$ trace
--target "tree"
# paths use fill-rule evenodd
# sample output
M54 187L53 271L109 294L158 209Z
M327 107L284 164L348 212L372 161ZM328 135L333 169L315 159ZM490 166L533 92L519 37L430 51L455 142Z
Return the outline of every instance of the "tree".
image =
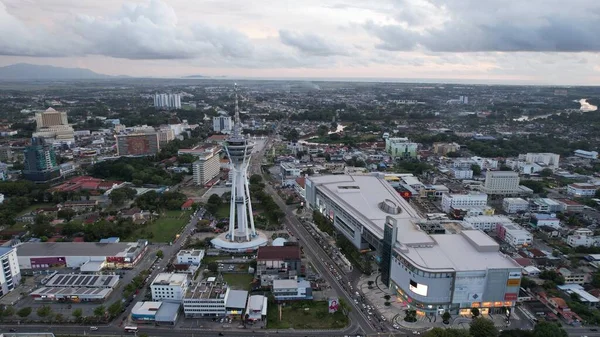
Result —
M553 175L553 171L549 168L544 168L543 170L539 172L539 175L542 177L549 177Z
M82 309L78 309L80 308L73 310L72 315L74 317L78 320L82 317Z
M250 176L249 180L249 184L258 184L262 183L262 176L258 174L254 174Z
M532 280L526 277L522 277L521 282L521 287L526 288L524 289L530 288L532 288L538 285Z
M210 262L209 264L208 262L207 269L212 272L217 272L218 270L218 264L215 262Z
M63 314L59 313L57 313L54 318L57 322L60 322L64 321L64 318Z
M25 307L17 311L17 315L22 318L25 318L29 316L32 312L32 308L30 307Z
M497 337L499 333L497 329L494 325L493 321L483 318L476 318L471 322L469 332L472 337Z
M214 215L215 215L217 211L222 204L222 200L220 196L216 194L212 194L207 201L206 206L207 211Z
M2 312L1 315L3 317L9 317L15 314L15 309L11 306L6 306Z
M480 313L479 309L477 308L472 308L471 311L472 316L474 317L478 317Z
M122 187L124 188L115 189L110 193L109 198L113 204L118 205L118 206L123 204L126 200L129 200L134 199L137 194L137 192L135 189L127 187Z
M447 311L445 311L442 316L443 322L446 324L448 324L451 318L451 314Z
M73 209L67 208L63 209L62 209L57 212L57 217L63 219L64 219L67 221L71 221L72 219L76 214L76 213Z
M52 310L49 306L43 305L45 306L39 307L36 311L37 315L42 318L50 316L52 312Z
M568 333L558 325L554 323L542 321L535 325L533 333L534 337L568 337Z
M387 302L388 301L391 299L391 296L387 294L384 296L384 298Z
M110 316L111 317L115 317L123 310L123 306L121 301L117 300L108 307L108 312Z
M94 315L98 317L101 317L105 315L106 310L104 306L102 304L94 309Z
M470 337L469 332L463 329L456 329L435 327L435 328L432 329L424 333L423 337Z
M368 284L368 289L372 289L374 282L375 281L370 280L366 283Z
M473 170L473 175L477 175L476 176L480 175L482 170L481 171L481 167L477 164L472 164L471 167L472 172Z

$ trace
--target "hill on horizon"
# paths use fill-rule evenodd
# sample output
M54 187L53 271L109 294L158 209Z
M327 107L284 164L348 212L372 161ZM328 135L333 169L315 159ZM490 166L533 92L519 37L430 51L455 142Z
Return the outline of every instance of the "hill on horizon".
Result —
M79 79L102 79L113 78L113 76L97 73L91 70L84 68L68 68L45 65L38 65L23 63L19 63L1 67L0 68L0 80L56 80Z

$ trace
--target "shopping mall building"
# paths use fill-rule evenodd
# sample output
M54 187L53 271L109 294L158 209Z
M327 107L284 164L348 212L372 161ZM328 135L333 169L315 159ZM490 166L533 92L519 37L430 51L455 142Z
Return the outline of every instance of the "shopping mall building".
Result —
M501 253L498 244L491 238L479 230L463 230L458 226L437 222L427 221L379 175L329 175L311 177L306 180L306 197L308 205L328 217L333 223L335 228L363 252L373 251L381 268L381 280L396 292L398 301L424 315L440 314L444 312L470 314L471 308L479 308L482 313L499 312L505 307L514 307L520 289L521 267L512 258Z

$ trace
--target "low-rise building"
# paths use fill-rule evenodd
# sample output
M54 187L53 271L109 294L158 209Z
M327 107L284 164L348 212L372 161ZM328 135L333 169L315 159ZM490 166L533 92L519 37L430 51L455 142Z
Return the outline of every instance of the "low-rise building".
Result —
M295 179L301 176L301 174L302 170L293 163L287 162L282 162L280 165L280 169L282 180L282 185L293 186L295 182Z
M541 227L545 226L550 227L557 229L561 229L560 221L556 216L555 214L547 214L535 213L537 214L533 214L531 221L534 226Z
M248 298L246 310L245 315L246 313L247 320L255 322L257 321L261 321L265 319L267 314L268 298L263 295L253 295Z
M593 236L594 232L589 229L585 228L576 229L572 234L567 237L566 241L568 245L572 247L583 246L587 247L596 246L598 242L597 238Z
M567 194L576 197L584 198L587 197L593 197L595 194L598 188L598 186L592 184L586 183L572 183L574 184L569 184L567 187Z
M449 213L453 208L458 209L463 209L485 207L487 204L487 194L483 193L472 193L468 194L443 194L442 196L441 205L442 209L445 213Z
M498 224L508 225L514 223L508 217L501 215L493 215L491 216L485 216L465 217L463 220L463 225L468 228L473 229L477 229L487 231L495 231Z
M194 249L190 250L182 250L177 253L177 263L180 264L196 265L196 266L200 265L201 262L205 254L205 251L200 249Z
M562 205L558 202L552 199L548 198L535 198L530 200L530 206L529 210L532 212L548 213L552 213L562 211Z
M154 279L150 287L153 301L162 301L181 302L188 288L188 279L186 274L172 273L160 273Z
M556 271L563 277L565 281L565 284L578 284L583 285L586 281L586 275L588 274L580 270L572 270L562 267L564 268L560 268Z
M467 179L472 179L473 177L473 170L469 169L467 169L453 168L451 171L452 176L456 179L462 180Z
M134 305L131 312L131 318L134 322L143 324L145 323L163 325L174 325L177 320L180 306L180 303L160 302L153 302L147 301L145 302L139 302Z
M499 238L510 245L517 248L529 246L533 242L533 237L530 232L515 224L498 224L496 229L498 238Z
M521 198L504 198L503 201L503 209L506 213L511 214L528 211L529 207L529 202Z
M120 277L116 275L100 275L78 274L56 274L46 279L42 280L43 287L37 289L29 295L36 301L85 302L98 302L106 300L118 283Z
M292 279L288 279L284 280L273 280L272 293L277 301L304 300L309 300L313 298L312 292L312 288L309 282L304 280Z
M256 260L257 264L256 274L258 279L261 281L261 286L266 287L271 286L274 280L281 279L291 279L297 277L301 271L301 253L299 245L285 245L283 246L267 246L259 247Z

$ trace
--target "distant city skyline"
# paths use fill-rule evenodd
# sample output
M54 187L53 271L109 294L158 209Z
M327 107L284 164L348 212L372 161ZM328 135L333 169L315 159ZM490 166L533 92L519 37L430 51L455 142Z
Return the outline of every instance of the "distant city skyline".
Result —
M143 77L178 77L191 75L224 76L235 78L301 78L314 79L418 81L568 85L600 85L600 37L595 33L600 11L600 2L593 0L573 0L567 6L560 0L491 0L483 2L475 0L385 0L373 2L346 0L329 1L325 0L240 2L231 0L191 2L184 0L119 1L107 0L100 2L65 0L0 0L0 66L23 62L58 66L87 68L99 73Z

